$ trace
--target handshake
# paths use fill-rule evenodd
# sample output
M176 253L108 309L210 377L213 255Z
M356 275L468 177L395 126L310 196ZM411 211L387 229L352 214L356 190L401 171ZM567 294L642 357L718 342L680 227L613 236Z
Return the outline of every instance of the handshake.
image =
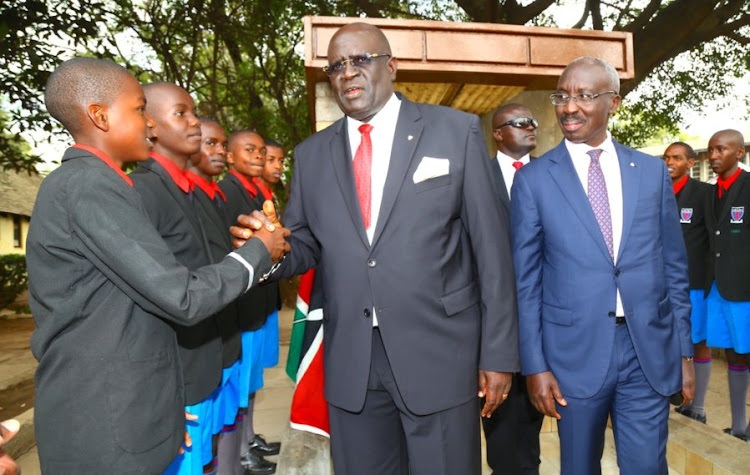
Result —
M282 226L278 219L273 201L268 200L263 203L263 212L258 211L254 211L249 215L240 215L237 220L237 226L230 227L230 232L233 238L233 244L235 248L239 248L248 240L252 237L260 239L269 251L272 260L275 264L286 255L291 249L290 245L286 242L285 238L290 236L291 232Z

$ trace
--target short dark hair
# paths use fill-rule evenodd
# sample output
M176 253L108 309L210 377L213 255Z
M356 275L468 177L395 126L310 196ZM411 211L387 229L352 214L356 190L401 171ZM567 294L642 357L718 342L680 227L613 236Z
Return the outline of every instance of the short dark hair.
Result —
M695 159L697 155L693 148L688 144L684 142L680 141L678 141L671 144L670 143L670 147L673 146L680 146L684 148L686 152L686 155L688 159Z
M270 147L275 147L279 148L283 150L283 146L278 142L272 139L267 139L266 138L265 143L267 147L272 146Z
M229 148L231 148L234 141L240 136L246 134L252 134L256 135L262 139L263 139L262 135L255 130L250 128L245 128L234 131L229 137L227 143Z
M50 115L61 123L72 135L79 132L85 119L85 107L94 101L108 106L122 92L124 84L122 80L123 75L133 76L127 69L111 61L90 57L77 57L61 63L49 77L45 88L44 99L45 105Z

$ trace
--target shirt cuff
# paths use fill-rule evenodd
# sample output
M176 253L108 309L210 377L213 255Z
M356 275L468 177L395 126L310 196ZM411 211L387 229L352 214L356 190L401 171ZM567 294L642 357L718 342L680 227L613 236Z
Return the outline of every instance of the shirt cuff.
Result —
M245 291L246 292L251 288L254 280L254 276L255 272L253 267L239 254L235 252L228 253L228 256L234 258L239 262L248 270L249 276L248 283L247 287Z

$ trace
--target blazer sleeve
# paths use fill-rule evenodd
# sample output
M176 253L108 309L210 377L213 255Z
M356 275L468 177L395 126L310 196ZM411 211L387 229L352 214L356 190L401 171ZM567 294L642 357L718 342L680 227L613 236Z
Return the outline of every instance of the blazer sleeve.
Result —
M514 177L511 202L511 219L512 245L516 276L518 305L519 309L519 327L522 373L526 375L549 371L544 353L542 339L542 282L543 238L542 225L536 202L525 177L523 167Z
M506 372L517 372L520 368L518 341L517 311L513 265L508 232L509 220L507 209L499 204L492 180L494 175L488 157L478 117L472 116L467 136L463 186L463 201L461 219L469 233L476 266L481 298L481 340L479 368L483 370Z
M284 215L283 223L292 232L288 240L291 250L287 255L278 270L273 274L272 278L277 279L290 277L294 275L301 274L316 266L320 258L320 244L311 232L305 210L305 192L310 190L305 190L303 186L303 179L307 147L300 145L295 150L295 168L292 176L290 194Z
M687 253L677 210L677 206L670 177L665 165L661 164L662 179L661 230L662 251L664 266L664 273L668 296L676 324L676 329L680 343L682 356L693 356L694 348L691 338L691 325L690 321L691 305L689 294L689 285Z
M144 212L137 193L126 185L110 186L100 176L90 176L83 180L88 186L76 187L69 196L70 227L82 244L80 251L88 260L137 304L149 312L183 325L191 325L215 313L247 290L271 267L270 255L260 240L255 237L219 263L191 271L179 264Z

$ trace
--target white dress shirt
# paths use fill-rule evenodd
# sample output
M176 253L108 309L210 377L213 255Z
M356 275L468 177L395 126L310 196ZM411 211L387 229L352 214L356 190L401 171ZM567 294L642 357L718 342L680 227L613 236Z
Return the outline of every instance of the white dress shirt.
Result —
M604 142L595 148L583 143L578 144L565 140L566 147L572 159L573 164L584 189L588 193L588 170L591 159L587 152L594 149L599 149L603 150L599 160L606 184L608 198L612 223L614 260L616 264L623 230L623 200L621 174L618 157L610 134L607 130L607 136ZM618 287L616 303L616 316L625 316L620 293Z
M528 153L518 160L517 160L509 156L498 150L496 158L498 162L509 198L511 194L511 189L515 173L517 171L513 165L514 162L520 162L524 165L528 164L530 160L530 156Z
M370 225L366 232L370 245L372 242L378 219L382 200L384 187L388 171L393 143L400 109L401 101L394 93L383 108L375 114L369 122L373 127L370 133L372 145L371 190L371 211ZM353 159L360 144L362 135L358 129L364 123L347 116L347 125L348 137ZM375 309L373 309L373 327L378 325Z

